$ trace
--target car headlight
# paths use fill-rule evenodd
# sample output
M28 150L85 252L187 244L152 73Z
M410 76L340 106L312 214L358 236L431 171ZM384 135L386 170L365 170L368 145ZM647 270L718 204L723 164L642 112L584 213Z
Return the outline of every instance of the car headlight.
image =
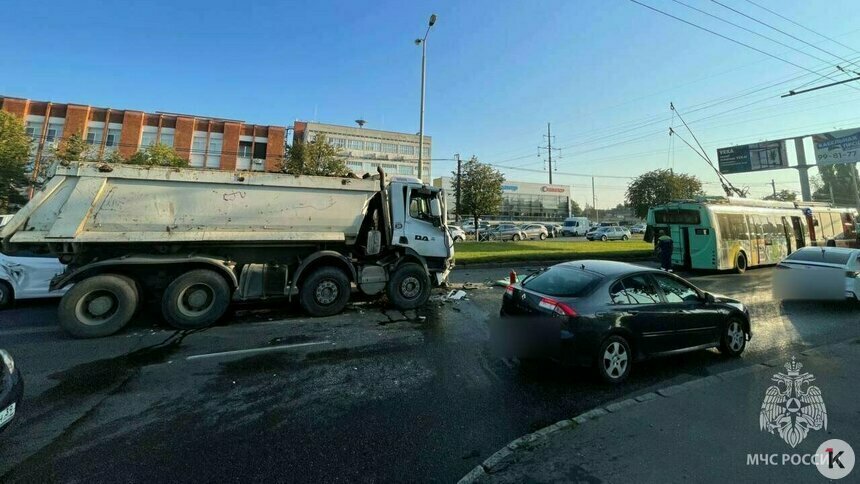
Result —
M2 358L3 362L8 370L10 374L14 373L14 361L10 354L4 350L0 349L0 358Z

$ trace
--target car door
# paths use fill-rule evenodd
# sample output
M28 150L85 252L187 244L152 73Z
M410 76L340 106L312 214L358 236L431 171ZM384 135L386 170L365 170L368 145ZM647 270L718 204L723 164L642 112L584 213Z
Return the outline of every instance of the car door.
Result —
M626 277L615 282L610 288L610 296L612 301L611 312L612 319L631 332L638 343L639 350L646 355L651 355L668 351L675 349L673 341L675 329L674 320L670 311L678 309L664 303L654 281L646 274L639 274Z
M413 189L409 191L410 199L408 204L409 214L405 221L405 234L411 247L420 255L427 257L446 257L448 247L450 247L449 235L438 219L434 220L430 211L430 201L432 197L426 195L417 189ZM439 239L445 243L438 243Z
M664 274L653 274L652 276L661 292L666 305L672 308L673 327L675 332L671 346L675 349L690 348L714 343L718 340L719 326L722 315L715 305L706 303L699 293L695 288L679 278Z
M55 256L29 256L17 257L2 256L4 269L15 282L16 297L21 298L44 297L49 295L49 287L51 279L56 275L64 271L64 267L59 262Z

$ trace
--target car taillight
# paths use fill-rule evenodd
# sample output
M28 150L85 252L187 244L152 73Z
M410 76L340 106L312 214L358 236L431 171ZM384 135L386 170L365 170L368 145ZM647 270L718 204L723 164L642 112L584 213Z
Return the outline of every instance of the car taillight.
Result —
M514 292L514 287L513 285L509 285L506 287L505 294L508 296L513 296Z
M549 298L542 298L539 304L539 307L552 311L555 314L559 316L570 317L574 317L578 316L575 310L569 306L561 302L559 302Z

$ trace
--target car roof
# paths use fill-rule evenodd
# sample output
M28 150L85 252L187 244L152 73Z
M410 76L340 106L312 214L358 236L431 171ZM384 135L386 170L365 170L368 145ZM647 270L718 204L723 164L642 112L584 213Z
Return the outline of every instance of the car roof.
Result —
M579 260L566 262L558 264L555 266L567 267L577 269L583 269L588 271L606 276L614 276L637 272L660 272L658 270L644 266L623 262L607 260Z
M837 253L845 253L849 254L856 253L860 253L860 249L843 247L814 246L809 246L798 249L796 252L810 252L818 250L821 251Z

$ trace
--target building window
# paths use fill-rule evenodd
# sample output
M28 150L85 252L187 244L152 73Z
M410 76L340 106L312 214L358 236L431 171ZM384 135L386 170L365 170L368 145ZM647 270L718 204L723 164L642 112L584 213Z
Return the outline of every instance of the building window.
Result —
M86 140L88 144L93 145L100 145L104 134L104 127L89 127L87 130L87 135Z
M347 165L350 171L355 172L353 173L362 171L362 163L358 162L348 162Z
M55 122L53 121L48 124L46 135L46 142L54 145L59 142L62 137L63 127L63 122Z
M121 128L109 128L107 133L105 145L105 151L115 151L119 145L121 136Z
M428 158L429 158L430 154L430 148L429 146L425 146L423 149L423 157Z
M39 121L27 121L25 130L27 134L33 142L38 142L42 134L43 122Z
M140 145L142 149L153 145L156 143L157 135L157 128L153 126L145 126L142 133Z
M399 165L398 168L398 174L403 175L410 175L410 176L414 175L414 170L412 166L406 165Z
M167 132L163 129L161 135L160 133L159 143L166 146L170 147L174 147L174 135L173 131Z
M210 133L209 139L208 152L206 158L206 168L220 168L220 163L222 147L222 141L223 135L219 133Z
M385 153L397 153L397 145L392 143L383 143L382 146L382 151Z
M415 153L415 147L414 147L410 145L399 145L399 154L408 155L414 155Z
M346 139L344 138L339 138L333 137L328 139L328 143L332 146L336 148L344 148L346 145Z
M365 144L365 149L366 151L370 151L381 152L382 150L382 143L380 142L366 141Z
M249 141L240 141L238 149L237 158L236 168L240 170L248 170L251 168L251 164L252 154L251 149L252 143Z
M361 150L365 150L364 141L360 140L351 139L349 140L348 141L348 145L347 145L349 149Z
M204 167L206 158L206 133L200 132L195 132L193 136L191 155L189 161L189 165L193 167Z

